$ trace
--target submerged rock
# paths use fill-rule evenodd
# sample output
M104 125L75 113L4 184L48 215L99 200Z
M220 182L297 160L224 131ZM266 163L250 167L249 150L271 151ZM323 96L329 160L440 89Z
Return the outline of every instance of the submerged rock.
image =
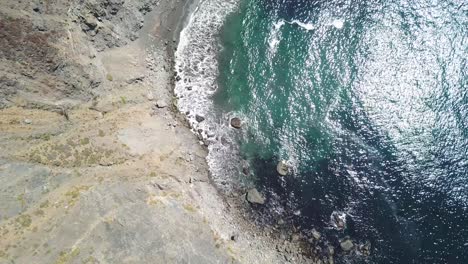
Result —
M287 175L289 171L289 167L286 162L287 161L282 160L278 163L277 167L277 171L281 176L285 176Z
M371 252L370 253L371 249L371 243L370 241L366 241L364 244L360 244L359 246L359 250L363 255L368 256L369 256Z
M340 247L341 247L343 251L349 251L354 248L354 244L349 237L347 237L340 242Z
M251 189L247 192L246 197L247 201L254 204L264 204L265 202L265 198L259 193L257 189L253 188L255 189Z
M234 118L232 118L230 122L231 126L235 128L240 129L242 127L242 123L240 119L236 117Z
M312 229L312 236L317 240L319 240L321 238L321 234L315 229Z
M335 250L333 246L329 245L328 248L328 254L331 256L333 256L335 252Z

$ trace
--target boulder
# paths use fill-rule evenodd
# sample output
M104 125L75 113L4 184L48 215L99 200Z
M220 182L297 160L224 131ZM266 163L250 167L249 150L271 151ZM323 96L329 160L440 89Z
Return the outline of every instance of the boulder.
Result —
M231 126L237 129L240 129L242 127L242 123L240 119L236 117L234 118L232 118L230 122Z
M350 240L352 239L347 238L343 239L340 243L340 247L341 247L343 251L349 251L354 248L354 243Z
M167 107L167 103L166 102L162 100L158 100L156 103L156 106L159 108L165 108Z
M333 246L329 245L328 248L328 254L331 256L333 256L335 252L335 250Z
M197 114L195 117L196 121L199 122L199 123L204 121L205 119L206 118L202 116Z
M253 188L254 189L251 189L247 192L246 197L247 201L253 204L264 204L265 202L265 198L259 193L257 189Z
M359 246L359 250L363 255L368 256L370 255L371 251L371 243L370 241L366 241L364 244L360 244Z
M312 229L312 236L317 240L319 240L321 238L321 234L315 229Z
M342 230L346 228L346 213L334 211L331 216L331 222L334 227L338 230Z
M278 163L277 167L277 171L281 176L285 176L287 175L289 171L289 167L286 162L287 161L282 160Z

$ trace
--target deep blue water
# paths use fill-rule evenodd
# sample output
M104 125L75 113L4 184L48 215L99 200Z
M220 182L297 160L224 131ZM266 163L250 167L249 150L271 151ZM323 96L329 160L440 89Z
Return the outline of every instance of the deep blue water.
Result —
M468 5L462 1L370 1L242 0L238 10L227 17L220 34L218 89L212 98L216 110L241 116L246 124L242 136L238 137L241 157L248 162L257 187L269 198L264 213L270 214L272 219L285 218L307 230L315 227L336 245L338 239L348 235L359 244L369 239L372 245L371 263L468 263L468 124L467 51ZM329 221L333 211L347 213L348 227L343 231L335 230ZM276 163L282 159L287 160L293 170L292 176L280 177L276 172ZM338 261L365 261L357 256L345 256Z

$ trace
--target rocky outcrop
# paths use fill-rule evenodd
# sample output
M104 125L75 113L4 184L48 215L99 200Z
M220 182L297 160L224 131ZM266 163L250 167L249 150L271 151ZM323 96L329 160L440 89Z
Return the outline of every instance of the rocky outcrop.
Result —
M0 17L0 109L14 104L15 96L19 96L29 102L41 101L42 97L48 98L50 102L60 100L64 98L78 100L88 100L92 98L92 90L98 86L101 81L95 73L97 69L92 65L85 67L77 60L72 60L69 56L73 50L59 48L68 37L63 23L50 20L43 23L47 25L47 30L37 31L34 21L41 19L33 14L33 20L29 20L19 16L15 13L6 13L2 9ZM27 106L27 102L23 103Z
M157 0L128 1L120 0L106 0L102 1L92 0L86 0L81 4L76 6L71 11L75 18L96 48L99 51L109 48L118 47L125 45L138 38L138 32L143 26L145 14L152 10Z

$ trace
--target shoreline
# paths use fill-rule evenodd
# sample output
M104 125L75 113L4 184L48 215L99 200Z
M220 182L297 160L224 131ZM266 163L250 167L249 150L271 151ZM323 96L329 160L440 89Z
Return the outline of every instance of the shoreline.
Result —
M221 197L228 208L230 214L229 221L231 225L240 227L240 230L246 231L247 242L262 238L263 242L259 243L261 248L266 246L280 256L279 263L313 263L334 263L334 250L333 246L326 244L324 249L317 249L317 241L313 241L313 236L307 236L290 223L285 223L281 219L273 224L262 216L265 210L260 209L261 205L252 204L246 200L247 192L251 189L244 185L239 183L235 184L227 192L219 182L215 182L209 164L206 164L210 177L211 183ZM204 143L204 148L207 153L206 158L208 158L209 148L210 144L209 137L204 137L203 133L208 131L196 131L196 123L190 121L187 115L181 110L175 109L176 115L187 124L188 129L197 136L200 144ZM191 4L192 9L184 16L187 21L195 10L196 11L199 7L196 0ZM177 49L171 49L169 55L176 65L175 54L171 52ZM172 90L173 96L178 97L174 90L177 81L172 84ZM174 78L178 76L178 69L174 68L175 73ZM181 27L176 35L180 35L181 31L186 28ZM314 236L320 235L318 232L314 231ZM176 37L178 46L180 36ZM187 27L187 22L180 22Z
M264 224L257 221L253 211L255 206L250 204L245 197L247 189L241 188L237 188L229 194L218 188L220 187L217 183L213 181L209 166L205 159L204 167L205 165L208 172L210 181L210 187L216 190L217 198L222 200L224 216L212 219L216 230L222 235L224 239L238 242L246 244L236 250L243 250L243 255L249 260L245 263L286 263L313 263L320 261L320 257L316 257L310 253L309 249L300 233L291 233L292 229L278 229L278 226L260 226ZM199 7L200 0L190 0L181 8L180 12L185 13L174 23L176 30L171 30L172 34L168 34L166 41L172 39L173 47L168 48L167 53L173 69L174 77L169 85L172 96L177 97L174 90L176 73L175 65L176 65L175 55L180 39L180 34L187 24L191 16ZM193 134L195 138L194 144L199 145L201 142L198 134L192 130L194 129L185 115L176 107L172 109L175 117L186 125L187 130ZM205 152L204 158L207 158L209 151L207 145L201 145ZM203 209L216 215L211 206L207 206ZM334 263L333 259L326 260L326 263ZM259 254L265 259L257 259ZM257 248L252 253L252 247ZM199 203L206 205L205 201ZM240 262L244 263L245 259Z

